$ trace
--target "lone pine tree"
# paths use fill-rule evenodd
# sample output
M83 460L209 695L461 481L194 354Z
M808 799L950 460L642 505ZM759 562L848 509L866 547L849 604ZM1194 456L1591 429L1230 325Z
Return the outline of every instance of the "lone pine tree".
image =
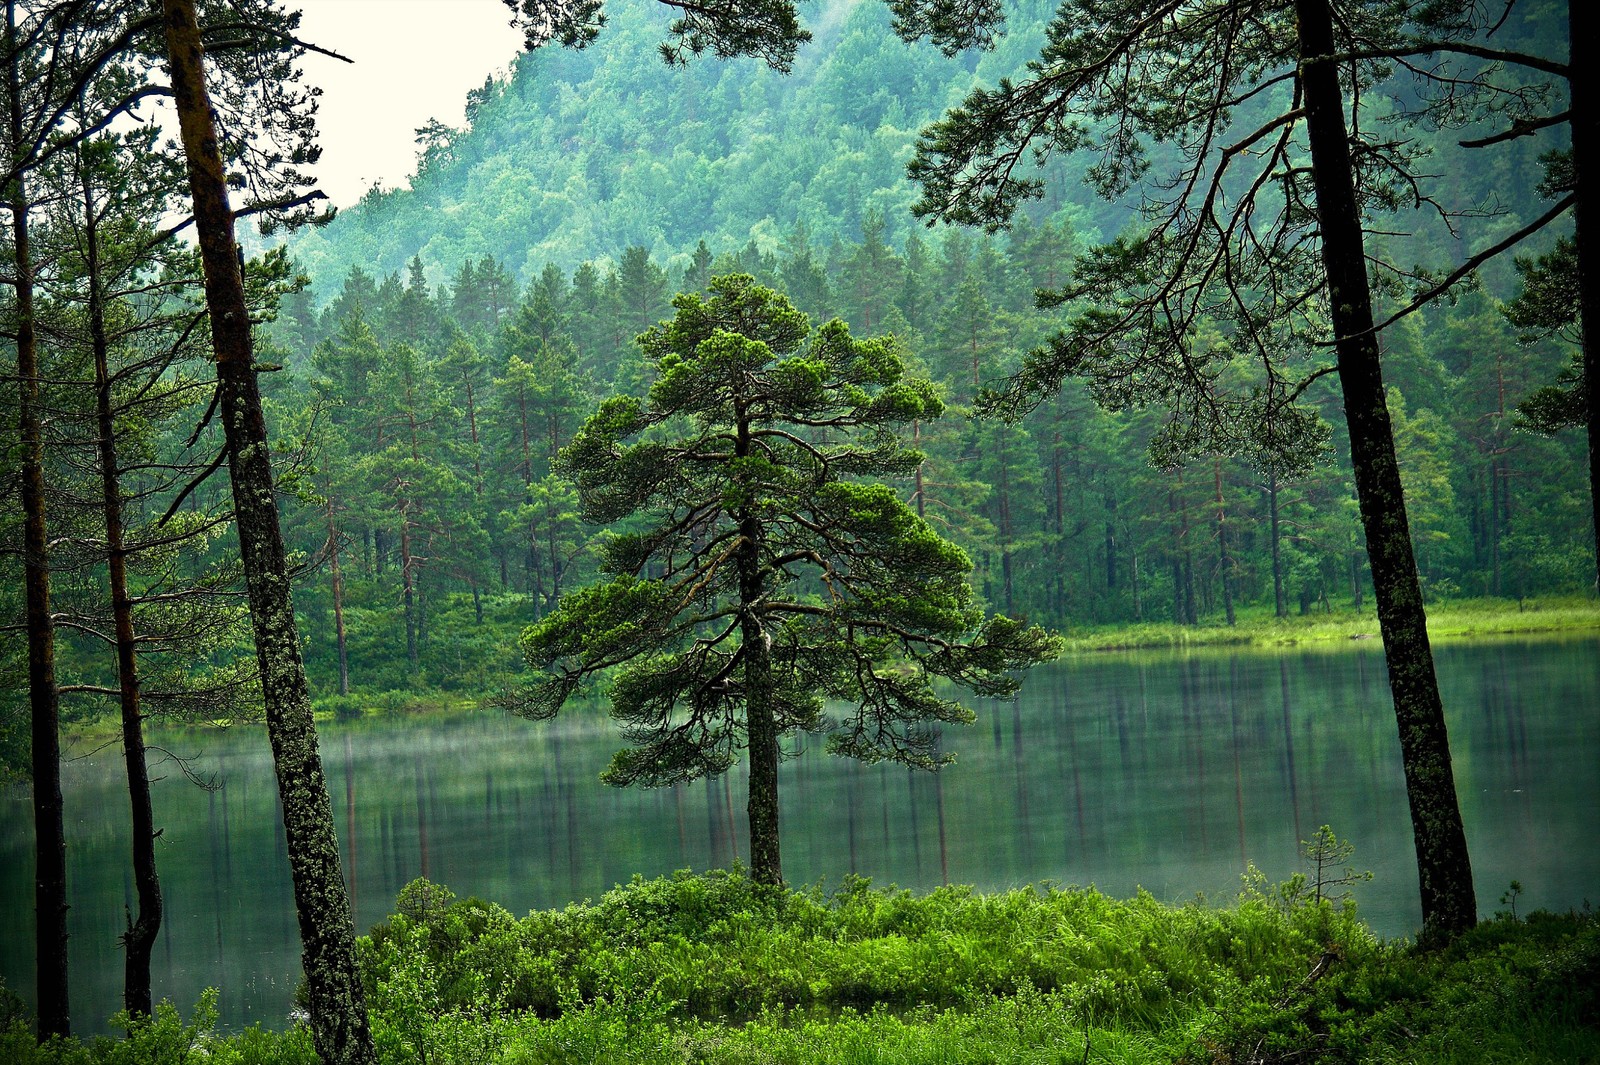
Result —
M935 745L940 724L972 721L973 711L935 691L934 678L944 678L986 697L1009 695L1020 683L1009 674L1057 655L1059 638L1009 617L983 615L967 580L972 566L963 550L938 535L881 478L908 478L923 456L901 444L896 428L935 418L943 408L930 383L907 379L896 339L857 340L837 319L815 331L787 299L743 274L713 278L708 297L685 293L675 298L676 315L638 338L657 376L645 400L620 395L605 402L562 453L557 465L577 483L584 520L626 528L602 544L604 580L563 597L556 610L522 635L527 660L546 674L522 692L516 707L529 717L549 717L588 682L604 674L611 708L631 746L617 753L603 778L612 785L662 786L724 772L742 747L748 752L750 857L756 880L780 884L778 765L780 737L799 730L828 732L832 753L931 769L947 760ZM829 700L852 708L837 721L824 718Z

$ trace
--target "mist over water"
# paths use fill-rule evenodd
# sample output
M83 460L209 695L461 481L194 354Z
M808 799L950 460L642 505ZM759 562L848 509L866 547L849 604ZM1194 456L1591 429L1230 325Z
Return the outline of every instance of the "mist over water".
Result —
M944 734L958 761L937 776L826 757L819 737L801 737L781 770L783 869L790 884L835 887L850 873L924 892L948 881L993 890L1043 881L1088 885L1121 897L1143 888L1164 900L1231 899L1248 862L1277 882L1299 869L1296 844L1325 823L1356 846L1355 864L1377 874L1357 891L1362 915L1383 935L1408 935L1419 925L1413 855L1395 728L1379 647L1089 657L1035 670L1018 701L982 705L977 725ZM421 875L517 912L595 897L632 876L725 866L745 856L743 772L666 790L608 789L597 779L619 742L602 714L574 715L538 725L490 712L441 718L381 718L322 728L323 752L359 931L385 918L403 884ZM1600 639L1592 638L1449 645L1436 650L1481 910L1489 915L1512 878L1525 885L1518 909L1581 907L1600 888L1600 852L1591 839L1600 808ZM153 765L161 873L168 914L153 960L156 994L188 1010L205 986L218 986L224 1025L285 1024L298 974L298 941L270 758L262 730L161 732L151 742L184 757L217 787L200 790L170 763ZM120 1004L122 961L116 944L133 891L127 856L127 799L119 750L76 753L65 772L70 868L74 1018L84 1031L100 1030ZM32 837L26 790L8 790L0 830L0 976L32 1000Z

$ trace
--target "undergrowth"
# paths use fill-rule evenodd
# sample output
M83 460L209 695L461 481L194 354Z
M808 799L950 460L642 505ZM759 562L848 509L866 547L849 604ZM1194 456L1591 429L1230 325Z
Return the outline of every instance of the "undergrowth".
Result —
M763 888L738 870L633 881L593 901L516 918L498 906L419 880L402 892L394 915L359 942L375 1039L385 1065L582 1062L655 1063L1125 1063L1600 1062L1600 932L1592 915L1501 915L1434 953L1376 939L1329 889L1350 881L1317 873L1270 888L1253 869L1236 904L1166 905L1146 894L1118 901L1090 889L1029 888L991 895L950 887L921 897L852 878L834 893ZM0 1036L0 1059L20 1065L306 1063L316 1060L306 1030L217 1034L213 997L186 1024L169 1005L125 1039L36 1045L23 1026Z

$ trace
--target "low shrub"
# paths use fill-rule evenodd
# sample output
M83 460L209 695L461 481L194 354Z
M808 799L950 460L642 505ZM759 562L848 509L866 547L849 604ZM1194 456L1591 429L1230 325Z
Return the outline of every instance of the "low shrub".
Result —
M1252 870L1235 906L1166 905L1145 894L1117 901L1090 889L1030 888L988 895L951 887L920 896L851 878L833 894L765 888L737 870L636 880L593 901L516 918L498 906L419 880L401 892L394 916L358 941L375 1041L382 1065L556 1065L681 1065L974 1065L999 1061L1043 1065L1243 1065L1600 1061L1600 931L1592 914L1498 916L1436 952L1377 940L1327 888L1347 882L1339 872L1269 886ZM14 1065L309 1065L316 1060L306 1028L218 1035L212 993L186 1025L166 1003L122 1038L38 1043L20 1023L0 1032L0 1059Z

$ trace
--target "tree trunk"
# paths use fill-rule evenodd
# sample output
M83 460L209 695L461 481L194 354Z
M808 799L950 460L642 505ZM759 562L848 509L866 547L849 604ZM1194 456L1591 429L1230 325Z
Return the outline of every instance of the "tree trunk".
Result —
M1497 456L1490 462L1490 518L1488 531L1491 551L1491 572L1490 593L1497 597L1501 595L1502 574L1500 544L1502 505L1501 494L1504 488L1499 460Z
M1011 617L1015 617L1013 593L1011 498L1009 490L1009 473L1008 468L1009 454L1005 434L1005 422L998 422L999 506L1003 598L1005 613Z
M1577 256L1589 468L1598 582L1600 578L1600 344L1596 344L1596 334L1600 329L1600 242L1585 239L1585 225L1594 219L1586 204L1594 176L1600 173L1600 135L1593 87L1587 66L1587 56L1578 55L1578 42L1591 39L1596 30L1592 4L1574 0L1568 5L1570 54L1568 72L1570 98L1572 155L1575 172L1574 234Z
M1198 625L1198 611L1196 606L1193 576L1192 549L1189 539L1190 529L1188 501L1181 469L1176 473L1176 491L1180 524L1178 540L1179 550L1175 571L1175 580L1178 586L1177 601L1180 623L1190 626ZM1173 497L1169 492L1169 507Z
M749 768L747 804L752 879L761 884L782 885L779 831L778 778L778 737L772 700L774 687L767 634L764 629L760 604L764 596L760 546L763 534L758 518L746 506L739 515L741 543L736 555L740 586L741 640ZM739 401L736 452L741 458L750 454L749 422Z
M253 361L252 340L217 134L204 79L201 39L192 0L163 0L168 58L192 192L197 236L202 258L238 531L280 800L300 933L314 1043L319 1056L330 1065L370 1065L375 1059L362 986L356 969L353 930L328 791L315 730L290 594L287 563L275 503L269 447Z
M470 435L473 447L474 489L476 494L481 495L483 484L480 443L476 417L475 398L470 375L464 369L463 376Z
M326 505L326 512L331 589L334 617L339 676L339 694L346 697L350 691L347 640L343 606L343 584L340 557L339 535L336 525L333 499L331 489Z
M1066 613L1066 597L1065 578L1066 564L1065 551L1064 484L1061 423L1063 419L1063 403L1058 402L1055 406L1055 427L1052 440L1052 456L1051 460L1054 503L1050 557L1052 574L1051 605L1056 617L1064 617ZM1114 570L1108 568L1108 584L1114 584Z
M406 639L407 658L413 677L419 672L419 658L415 592L414 585L414 568L410 545L409 503L403 503L400 509L400 526L399 541L403 605L403 616Z
M549 609L554 610L561 597L562 562L559 551L554 503L552 495L546 495L546 538L550 562L551 580L552 584L549 601Z
M415 583L417 627L417 637L419 649L428 645L429 639L428 618L428 590L427 571L419 567ZM431 539L426 545L430 557L433 553ZM416 668L420 671L420 663Z
M1397 718L1418 863L1424 937L1438 942L1470 927L1476 922L1475 894L1464 831L1454 784L1446 725L1434 669L1381 372L1380 349L1373 322L1359 207L1355 195L1338 66L1330 57L1335 51L1329 0L1296 0L1304 98L1329 300L1359 503L1378 603L1378 613Z
M1236 614L1233 596L1232 575L1233 564L1229 549L1221 467L1220 458L1214 458L1214 471L1217 514L1217 537L1218 543L1220 576L1227 624L1231 627L1236 624Z
M1117 546L1115 526L1115 518L1117 506L1115 495L1107 493L1105 499L1108 517L1104 524L1104 545L1106 572L1106 588L1109 594L1117 590Z
M924 461L917 464L914 474L914 494L915 508L919 518L926 520L926 501L924 479ZM921 448L920 419L913 419L913 448L920 452Z
M1268 496L1270 523L1270 539L1274 592L1275 616L1280 619L1287 617L1287 607L1281 551L1281 532L1279 486L1276 472L1268 472Z
M162 920L163 903L155 856L155 829L143 731L133 609L127 586L125 533L106 330L100 282L98 227L89 177L82 174L88 295L87 306L95 371L98 445L109 582L112 602L123 748L130 797L132 858L137 907L122 938L125 954L124 1009L136 1016L150 1016L153 1008L150 963L153 946Z
M1139 568L1137 546L1130 548L1130 578L1135 620L1142 622L1142 603L1139 580Z
M66 853L60 773L59 700L55 674L55 630L51 609L42 427L39 413L40 375L34 320L34 281L28 221L29 202L21 159L23 125L15 1L7 0L9 118L12 162L17 171L9 189L12 219L17 358L21 495L24 517L24 552L31 746L32 800L35 829L35 898L38 1031L41 1038L70 1035L68 960Z

